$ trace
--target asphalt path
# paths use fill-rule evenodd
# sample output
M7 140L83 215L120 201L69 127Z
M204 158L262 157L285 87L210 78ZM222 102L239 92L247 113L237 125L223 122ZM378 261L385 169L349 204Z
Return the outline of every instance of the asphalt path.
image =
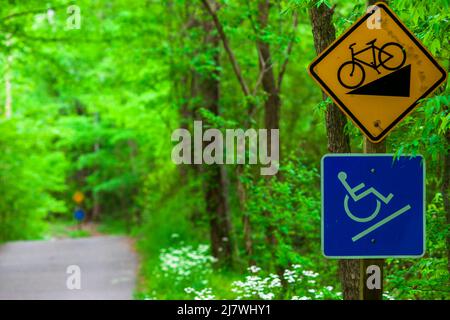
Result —
M74 239L64 239L45 241L27 241L11 242L0 246L0 300L43 300L47 299L70 300L86 299L91 300L101 300L106 299L121 300L132 299L136 280L137 262L137 256L133 250L130 240L125 237L97 236L97 237ZM80 290L76 285L80 283Z

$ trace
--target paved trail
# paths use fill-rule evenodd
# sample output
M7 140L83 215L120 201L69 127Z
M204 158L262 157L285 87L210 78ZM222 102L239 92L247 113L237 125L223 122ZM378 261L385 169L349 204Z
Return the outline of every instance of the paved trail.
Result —
M99 236L90 238L53 240L49 241L29 241L11 242L0 246L0 299L132 299L136 277L137 265L137 258L131 247L129 239L122 237ZM69 265L78 265L81 270L81 290L68 290L66 283L69 276L66 272Z

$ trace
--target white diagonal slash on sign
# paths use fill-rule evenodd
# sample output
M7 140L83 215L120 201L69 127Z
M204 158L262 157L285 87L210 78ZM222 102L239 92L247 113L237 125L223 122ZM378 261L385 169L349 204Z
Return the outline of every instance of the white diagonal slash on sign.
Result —
M382 226L397 217L411 209L411 205L406 205L406 206L400 209L394 213L382 220L367 229L353 237L352 240L354 242L358 240L366 235Z

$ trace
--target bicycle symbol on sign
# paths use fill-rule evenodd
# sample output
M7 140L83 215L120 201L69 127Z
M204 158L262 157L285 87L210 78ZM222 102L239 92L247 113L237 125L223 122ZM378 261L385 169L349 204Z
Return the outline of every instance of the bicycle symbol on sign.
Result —
M379 48L375 43L377 39L376 38L366 43L368 46L361 50L355 52L354 47L357 43L352 43L349 47L351 54L351 60L343 63L339 68L337 74L338 80L342 86L348 89L353 89L358 87L364 83L366 75L365 66L372 68L379 74L382 74L378 69L382 67L388 70L393 71L401 68L404 64L406 60L406 56L405 49L400 44L393 42L386 43ZM370 51L372 60L368 62L361 59L361 54L367 51Z
M381 201L387 206L394 196L391 192L386 197L376 189L371 187L358 194L357 192L366 187L363 182L352 188L347 181L347 173L342 171L338 173L338 178L346 190L348 194L345 195L344 200L344 209L348 217L354 221L361 223L369 222L376 218L381 210ZM349 206L350 197L355 203L372 194L376 197L376 208L371 214L363 218L356 215L351 212ZM411 206L408 204L365 230L351 238L353 242L354 242L387 223L397 217L411 209Z

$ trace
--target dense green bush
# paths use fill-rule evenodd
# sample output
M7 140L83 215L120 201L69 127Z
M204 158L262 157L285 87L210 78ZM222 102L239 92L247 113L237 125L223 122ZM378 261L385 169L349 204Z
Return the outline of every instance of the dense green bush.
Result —
M438 192L427 207L426 219L427 223L426 238L426 253L423 258L417 259L388 259L386 271L387 277L386 288L395 299L450 299L450 287L449 289L450 278L447 266L447 253L445 243L446 237L449 231L449 226L446 222L446 213L444 210L442 199L442 195Z
M67 162L63 153L51 150L49 142L52 138L44 129L35 126L33 122L22 119L13 119L9 120L0 120L0 191L1 195L0 208L0 241L19 239L32 239L42 236L47 226L45 218L51 213L63 213L67 210L64 201L59 200L65 189L65 171L67 167Z

